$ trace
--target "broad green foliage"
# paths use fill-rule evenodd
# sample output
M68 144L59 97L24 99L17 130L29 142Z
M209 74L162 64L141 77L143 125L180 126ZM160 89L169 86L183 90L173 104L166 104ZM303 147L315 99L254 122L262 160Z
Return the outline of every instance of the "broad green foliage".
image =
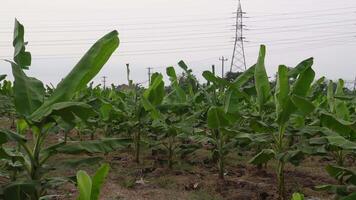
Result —
M47 112L51 109L51 106L57 103L68 101L72 99L76 92L77 92L88 84L91 79L98 73L119 45L118 32L114 31L109 33L96 42L81 59L68 75L59 83L57 87L53 92L53 93L36 111L31 114L31 118L34 118L38 120Z
M207 120L208 126L209 128L216 129L227 127L229 124L229 120L228 120L226 115L223 109L221 108L215 107L211 107L208 112Z
M15 80L13 90L14 90L14 94L15 106L18 113L22 115L27 117L31 114L41 106L44 100L44 93L45 91L42 82L36 79L31 77L27 77L26 75L20 67L20 66L15 63L11 63L12 67L12 72Z
M17 122L17 131L5 130L0 130L1 151L0 158L5 159L10 166L16 163L17 167L12 169L11 179L15 181L9 185L5 186L4 195L12 199L24 199L24 195L29 199L39 199L48 185L47 181L42 179L47 170L44 166L47 160L52 156L58 153L78 153L82 152L97 153L106 153L117 149L127 144L127 141L120 139L106 139L88 142L73 142L76 144L68 144L64 141L53 145L45 147L48 134L56 128L56 123L60 123L64 122L72 127L78 122L78 119L86 122L91 117L95 117L96 113L90 105L83 102L78 102L73 99L78 92L86 87L87 83L98 73L119 45L118 32L114 31L106 35L94 44L73 69L51 93L49 96L46 96L44 87L41 81L26 75L23 70L28 68L31 63L31 57L30 53L25 51L24 32L24 28L16 19L15 23L14 40L15 53L14 54L14 62L10 61L14 78L13 95L15 104L16 112L20 117ZM4 146L7 142L16 142L18 147L10 149ZM29 130L32 134L33 140L29 141L22 135ZM97 198L98 189L94 189L93 199ZM96 181L100 186L100 178ZM14 193L15 197L7 193Z
M31 54L25 50L24 28L16 19L15 23L14 42L15 51L13 61L9 61L15 81L5 81L6 75L0 75L0 114L12 119L12 129L0 129L0 163L7 169L0 172L10 180L0 188L0 198L11 199L49 199L51 195L44 196L49 186L58 185L68 181L68 177L46 177L46 173L57 168L71 168L99 163L104 160L103 154L118 150L132 150L136 162L140 165L142 158L140 151L159 158L154 161L166 165L170 170L199 148L211 151L211 161L217 166L219 179L224 179L226 175L233 176L225 165L228 154L237 152L245 155L244 151L248 151L249 161L260 170L266 167L275 166L279 200L301 200L305 197L297 192L287 197L284 182L284 168L288 162L297 167L308 156L328 157L336 165L330 165L326 169L330 176L339 181L339 185L325 185L317 187L336 194L339 199L349 200L355 198L356 194L351 190L355 185L355 171L347 166L348 158L356 155L356 99L354 94L345 87L344 81L340 79L335 83L322 77L314 81L313 58L309 58L297 64L294 68L279 64L276 76L268 76L265 64L266 54L266 47L261 45L257 62L244 72L233 73L227 78L222 78L209 71L204 71L202 75L207 83L199 83L192 71L182 60L178 64L183 73L179 75L174 67L167 67L165 75L170 81L165 84L164 75L160 73L153 73L147 89L130 80L129 65L127 65L127 85L103 87L89 83L102 68L119 45L118 33L114 31L105 35L94 44L61 82L57 86L49 85L44 86L40 80L27 76L24 70L29 68L31 61ZM78 200L92 200L99 199L100 189L109 170L109 165L103 165L92 178L84 171L77 172ZM46 162L57 154L82 155L78 158L56 162L54 166ZM57 137L59 142L54 142L48 137Z

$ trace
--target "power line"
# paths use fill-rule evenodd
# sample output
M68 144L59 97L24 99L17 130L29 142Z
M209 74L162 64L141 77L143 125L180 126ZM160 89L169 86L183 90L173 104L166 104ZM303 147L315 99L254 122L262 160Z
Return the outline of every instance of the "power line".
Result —
M277 15L269 17L268 16L266 20L266 18L264 15L263 19L259 19L259 17L258 16L254 16L248 17L246 18L248 22L261 22L273 20L279 20L277 21L284 20L289 20L309 18L316 18L330 16L344 16L347 14L351 14L355 15L356 14L356 10L354 11L348 12L330 13L319 14L308 16L302 15L304 16L299 16L283 17L287 15L280 14L282 15ZM257 18L257 20L254 19ZM249 20L252 19L254 20Z
M313 13L322 12L326 12L338 10L344 10L342 11L350 9L356 9L356 6L351 6L347 7L342 7L336 8L322 9L312 10L291 12L280 13L276 13L261 15L258 16L262 17L278 15L287 15L300 14Z
M125 41L119 42L123 44L127 43L128 44L137 43L141 44L146 43L159 42L159 43L163 42L181 40L190 40L195 39L193 40L202 39L221 38L233 39L231 38L233 37L226 35L218 35L218 36L192 37L181 37L171 38L161 39L141 40ZM47 43L35 43L33 42L29 43L29 46L34 46L38 47L39 46L72 46L85 45L89 45L94 43L94 41L90 42L75 42L75 40L72 40L72 43L69 39L69 41L63 41L60 43L58 43L58 41ZM4 44L0 44L0 47L8 47L9 45Z
M205 26L203 27L210 26L217 26L228 27L228 25L227 24L217 23L203 23L205 24L200 23L198 24L192 24L174 25L169 26L169 24L164 26L160 26L154 27L155 26L145 27L140 26L142 27L132 28L119 28L120 25L119 24L116 28L117 29L121 31L134 30L148 30L160 28L165 29L173 29L185 27L198 27ZM50 33L54 32L57 33L61 33L86 32L107 32L111 31L115 28L101 29L88 29L84 30L80 29L74 30L62 30L64 29L56 30L50 30L46 29L40 30L39 29L33 30L30 28L28 32L33 33ZM8 30L10 31L0 31L0 33L12 33L12 31Z
M326 27L313 27L309 28L299 27L287 29L280 30L276 31L276 30L273 31L259 32L254 33L248 32L248 35L255 35L270 33L274 34L278 34L282 32L290 32L302 30L305 31L309 31L314 30L320 28L331 28L332 24L332 23L336 23L334 22L329 22L331 25Z
M343 26L343 27L347 25L356 25L355 20L348 20L354 22L352 23L342 23L340 22L345 22L345 20L341 20L343 21L327 22L316 23L306 24L297 25L277 26L268 27L258 28L259 27L253 28L248 28L247 30L251 31L256 30L260 31L261 30L270 30L281 29L285 29L292 28L290 29L298 28L298 26L305 27L313 26L312 27L312 28L316 28L320 27L315 25L329 25L324 27L334 28L336 26ZM336 25L333 24L336 23ZM320 26L323 27L325 26ZM317 27L314 27L315 26Z
M162 31L160 35L150 35L149 39L150 38L157 38L162 39L162 37L172 37L189 36L210 35L217 34L228 33L232 30L231 29L227 29L224 31L220 31L198 32L177 32L169 32L172 33L176 33L174 34L162 34ZM69 39L68 38L64 39L60 39L40 40L31 40L30 43L51 42L71 42L84 41L91 42L96 40L99 38L73 38ZM146 35L138 36L134 36L130 35L129 37L126 38L135 39L139 39L143 38L147 39L147 33ZM120 33L120 38L124 38L126 37L121 34ZM125 43L125 41L121 41L121 43ZM4 41L0 41L1 42L6 42Z
M230 45L214 45L212 46L203 46L191 47L187 48L187 47L182 48L166 49L160 49L159 51L155 50L135 51L129 51L131 52L125 54L125 51L124 53L120 52L117 54L113 54L113 56L132 56L143 55L164 54L174 53L189 52L212 51L221 50L227 50ZM31 59L40 59L61 58L76 58L80 56L82 56L82 54L58 55L60 54L52 55L39 55L33 54L33 58ZM3 58L9 58L12 56L0 56ZM139 53L134 53L134 52L138 52ZM218 47L221 46L221 48ZM217 47L219 48L214 48Z
M289 41L301 43L299 42L317 41L326 41L332 39L341 39L352 38L356 39L356 31L354 32L346 33L342 34L334 35L336 34L318 35L312 36L308 36L296 38L287 38L267 41L261 40L263 41L259 41L249 40L249 42L280 42Z
M215 17L213 18L209 17L211 18L193 19L187 19L181 20L183 19L173 20L168 20L149 22L145 21L141 22L140 21L133 23L118 23L116 19L114 24L105 24L99 23L101 24L97 24L87 23L89 24L81 23L77 23L57 24L53 23L53 21L49 24L44 24L40 26L31 26L31 28L43 28L43 26L46 26L46 28L55 27L55 28L76 27L83 25L86 27L96 27L109 26L107 25L114 26L143 26L155 24L164 24L169 23L167 24L184 23L200 22L204 22L209 21L207 22L215 21L230 20L233 18L231 17ZM107 20L103 21L107 23ZM143 19L146 20L148 19Z

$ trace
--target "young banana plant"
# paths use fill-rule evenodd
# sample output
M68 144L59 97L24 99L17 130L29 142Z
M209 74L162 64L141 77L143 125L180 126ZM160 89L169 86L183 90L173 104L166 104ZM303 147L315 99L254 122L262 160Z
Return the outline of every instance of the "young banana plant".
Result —
M107 164L103 164L95 173L93 177L90 177L86 172L82 170L78 171L76 175L79 194L77 198L77 200L98 200L100 196L100 191L109 172L109 165Z
M279 66L277 77L277 81L274 94L274 101L276 112L276 122L278 126L278 133L273 135L273 148L263 150L253 158L252 158L250 162L256 164L262 163L274 158L277 160L277 165L278 191L280 200L285 200L284 168L287 161L294 161L301 158L303 154L298 150L292 150L285 138L290 119L292 114L306 116L314 111L315 107L310 100L306 98L314 78L315 74L311 67L313 63L313 59L311 58L302 62L293 69L289 69L283 65ZM261 45L260 52L255 71L255 85L257 94L258 106L261 111L268 101L272 101L272 95L264 63L265 55L265 46ZM291 86L291 79L295 79Z
M213 155L217 156L219 175L219 179L224 180L225 168L225 157L235 145L237 141L246 140L250 142L251 138L250 134L239 132L239 120L242 118L240 113L241 103L248 95L242 90L242 86L248 82L248 81L253 75L254 66L237 77L232 83L216 76L211 72L207 71L203 72L203 76L211 84L207 98L210 106L207 113L206 123L211 132L206 134L207 139L213 144Z
M158 143L167 153L168 167L172 169L174 162L175 155L183 151L181 140L181 136L185 135L184 139L193 132L193 124L195 120L194 115L191 115L191 107L187 101L186 93L180 88L175 71L173 67L167 67L167 74L170 78L171 82L172 92L167 95L166 96L164 87L163 76L157 73L153 74L151 79L152 81L150 86L143 94L141 101L145 110L151 114L152 122L152 129L155 130L156 138L159 142Z

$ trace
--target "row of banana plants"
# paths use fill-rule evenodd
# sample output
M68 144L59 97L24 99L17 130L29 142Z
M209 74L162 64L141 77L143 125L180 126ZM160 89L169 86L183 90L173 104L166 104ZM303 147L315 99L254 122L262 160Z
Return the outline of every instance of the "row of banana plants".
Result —
M267 166L268 161L274 163L278 186L279 200L289 199L285 186L284 168L289 163L297 166L306 158L312 156L326 156L331 158L334 163L326 167L327 172L338 181L339 185L321 185L314 189L331 191L340 199L346 200L355 198L356 172L348 166L346 161L355 157L356 147L356 96L345 89L343 79L336 82L328 81L323 77L316 80L313 68L313 58L306 59L292 68L280 64L274 81L267 76L265 65L266 47L262 45L256 64L234 78L229 80L219 77L209 70L202 73L207 83L201 84L195 77L192 70L182 60L177 64L184 75L184 79L178 75L174 67L166 67L166 74L171 82L165 85L163 73L153 73L148 89L135 84L130 80L128 71L128 85L127 89L105 88L88 84L104 65L119 45L118 33L114 31L106 35L95 43L66 77L55 87L44 87L42 82L25 74L31 63L31 54L25 50L24 27L16 21L15 26L14 43L15 51L13 61L8 61L12 67L14 83L2 81L1 94L12 99L16 123L15 130L0 129L1 154L2 162L6 169L5 175L13 181L2 188L3 195L8 199L38 199L46 195L46 189L56 182L73 181L68 178L50 178L45 174L57 168L48 164L48 160L53 156L60 154L105 153L125 148L132 149L135 162L142 163L141 151L162 152L166 157L167 168L171 169L187 155L198 149L207 148L211 151L212 160L215 161L219 179L223 180L228 172L225 166L228 153L247 151L254 153L249 163L260 169ZM83 158L77 160L72 160L57 167L71 166L82 163L97 163L105 155ZM83 196L86 188L90 188L90 177L81 171L78 175L78 186ZM47 141L51 133L63 138L61 142L49 146ZM78 134L79 140L68 138L68 134L74 128ZM106 166L98 170L107 175ZM90 135L90 140L83 139L86 135ZM86 196L91 194L89 189Z

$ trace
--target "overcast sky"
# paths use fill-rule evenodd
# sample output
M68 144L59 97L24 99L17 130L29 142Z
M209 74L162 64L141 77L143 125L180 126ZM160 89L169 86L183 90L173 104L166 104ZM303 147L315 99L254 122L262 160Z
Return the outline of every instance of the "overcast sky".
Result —
M0 58L11 58L13 51L11 41L15 16L25 27L25 39L29 41L28 50L32 52L33 60L31 68L27 73L47 83L57 84L69 71L92 44L103 35L113 29L118 29L122 44L101 72L95 79L98 84L102 76L107 76L110 84L126 83L125 63L130 63L133 81L144 83L147 79L147 67L153 67L155 71L164 72L166 66L175 65L181 58L187 62L200 79L202 71L209 69L212 64L216 65L220 72L221 62L217 59L222 55L230 59L226 63L226 71L229 70L233 46L234 26L235 21L233 12L237 10L237 0L88 0L1 0L0 15ZM246 43L246 57L248 67L256 62L258 51L258 45L262 43L267 45L266 65L269 75L273 76L279 64L284 64L293 67L299 62L312 56L316 59L314 67L318 77L323 76L332 79L342 78L348 80L353 80L356 75L356 0L351 0L241 0L243 9L246 14L244 19ZM0 61L0 74L6 73L11 74L10 66L6 63Z

